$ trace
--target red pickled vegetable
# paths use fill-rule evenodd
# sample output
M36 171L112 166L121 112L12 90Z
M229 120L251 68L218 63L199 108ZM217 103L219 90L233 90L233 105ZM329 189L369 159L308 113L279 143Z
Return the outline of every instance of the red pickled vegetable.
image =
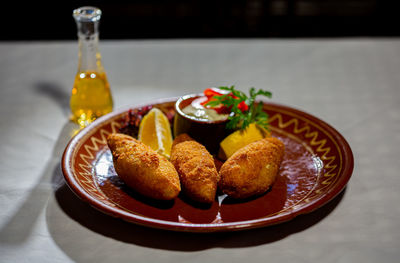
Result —
M202 102L201 105L212 109L216 111L220 114L226 114L230 112L230 109L229 109L225 106L221 104L221 105L214 107L208 106L204 106L209 102L215 100L213 97L216 96L220 96L226 94L224 91L216 89L217 88L208 88L204 90L204 94L208 99ZM243 101L238 104L238 109L242 111L242 112L247 111L248 111L249 108L245 101ZM231 93L230 92L228 95L236 99L239 98Z

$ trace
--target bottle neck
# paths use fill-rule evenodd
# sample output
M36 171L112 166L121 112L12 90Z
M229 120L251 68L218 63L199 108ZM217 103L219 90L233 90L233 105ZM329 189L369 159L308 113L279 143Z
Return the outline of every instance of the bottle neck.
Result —
M88 6L89 7L82 7L74 10L73 15L77 25L77 29L79 42L79 51L78 55L79 59L78 64L78 72L85 72L90 71L94 72L103 73L103 68L101 62L101 56L98 48L99 38L99 24L101 15L101 11L97 8Z
M101 56L98 47L99 39L99 35L97 32L92 34L83 34L80 32L78 33L79 41L79 51L78 58L79 56L78 67L78 72L94 71L95 72L102 73L103 69L101 61Z

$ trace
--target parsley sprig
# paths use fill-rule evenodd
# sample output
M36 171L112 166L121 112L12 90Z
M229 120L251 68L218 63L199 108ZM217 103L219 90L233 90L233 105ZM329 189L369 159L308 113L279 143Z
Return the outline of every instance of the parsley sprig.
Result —
M268 115L263 109L263 102L255 103L256 97L260 95L270 98L273 96L271 92L260 89L256 91L256 89L252 87L249 91L249 96L242 92L243 91L236 90L234 86L226 87L227 86L222 86L217 89L225 90L230 92L226 94L213 96L213 99L209 101L205 106L216 107L222 104L223 105L230 109L231 113L228 118L229 121L226 126L227 129L243 129L247 128L253 122L263 128L269 130ZM243 110L243 102L249 107L245 110Z

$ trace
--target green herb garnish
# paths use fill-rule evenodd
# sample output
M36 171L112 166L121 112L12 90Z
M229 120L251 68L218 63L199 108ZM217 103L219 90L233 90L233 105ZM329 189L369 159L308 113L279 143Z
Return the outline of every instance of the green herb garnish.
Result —
M218 87L218 89L230 91L230 93L221 95L216 95L211 98L213 99L209 101L204 105L212 107L216 107L222 104L223 105L230 109L231 113L228 118L229 122L227 123L226 128L231 129L244 129L248 127L250 123L255 123L261 127L265 129L269 130L268 114L263 111L263 102L261 101L255 104L255 100L258 95L267 96L265 97L271 98L273 93L260 89L257 91L252 87L249 91L250 96L249 97L244 93L242 91L236 90L234 86L227 87L221 86L223 87Z

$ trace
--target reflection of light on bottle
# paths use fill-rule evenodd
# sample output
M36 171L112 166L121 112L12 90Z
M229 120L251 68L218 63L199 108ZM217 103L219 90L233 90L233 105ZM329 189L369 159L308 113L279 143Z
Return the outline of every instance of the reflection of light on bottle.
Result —
M77 134L78 134L79 131L82 130L83 127L78 127L73 129L72 129L70 133L70 137L72 138L73 137Z
M76 75L73 88L71 93L70 106L72 114L72 119L82 127L86 126L97 118L112 111L113 107L113 101L108 81L101 62L101 56L98 47L98 26L101 15L101 11L93 7L82 7L74 10L73 15L77 24L79 41L79 51L78 72Z

